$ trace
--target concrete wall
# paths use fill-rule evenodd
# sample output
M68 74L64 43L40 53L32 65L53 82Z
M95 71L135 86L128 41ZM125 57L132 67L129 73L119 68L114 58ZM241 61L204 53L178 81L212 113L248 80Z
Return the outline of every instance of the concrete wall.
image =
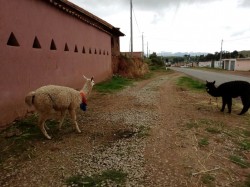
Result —
M199 67L211 67L212 62L210 61L206 61L208 62L199 62Z
M236 62L235 70L240 71L250 71L250 58L246 58L248 59L237 59L237 64Z
M111 37L108 33L103 32L56 8L47 1L37 0L16 0L6 1L2 0L0 3L0 61L1 65L0 72L0 128L5 126L16 118L21 117L26 113L27 107L24 102L24 98L27 93L43 85L54 84L68 86L78 89L83 86L82 74L88 77L94 76L97 82L101 81L112 75L111 58ZM20 46L12 46L14 42L12 37L9 45L7 45L10 35L15 36ZM33 48L35 37L39 42L41 48ZM53 41L57 49L50 48ZM67 44L69 51L64 51Z

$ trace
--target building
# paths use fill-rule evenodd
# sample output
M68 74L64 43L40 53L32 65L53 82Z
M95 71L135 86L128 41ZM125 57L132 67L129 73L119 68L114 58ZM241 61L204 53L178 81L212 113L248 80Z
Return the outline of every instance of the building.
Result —
M198 65L200 67L212 67L212 62L211 61L207 61L205 62L199 62Z
M222 61L215 61L199 62L199 67L209 67L223 69L231 71L250 71L250 58L238 58L236 59L222 59Z
M223 61L223 67L222 65L223 69L227 70L231 70L234 71L235 70L236 60L237 59L225 59L221 60Z
M223 59L224 65L224 69L228 70L237 71L250 71L250 58L239 58L235 59Z
M0 1L0 62L1 66L0 73L0 94L1 98L0 103L0 128L5 126L16 118L24 116L27 111L27 107L24 102L24 98L27 93L43 85L53 84L67 86L77 89L81 88L83 85L82 75L90 76L94 76L97 82L105 80L112 75L112 62L116 60L120 52L119 37L124 35L120 30L103 20L83 9L66 0L18 0L4 1Z

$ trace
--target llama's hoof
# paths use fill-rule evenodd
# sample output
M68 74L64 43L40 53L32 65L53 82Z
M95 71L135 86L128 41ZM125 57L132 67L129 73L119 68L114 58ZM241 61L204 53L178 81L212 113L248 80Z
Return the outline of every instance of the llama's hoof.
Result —
M47 139L51 140L52 138L50 136L46 136Z
M81 130L77 130L78 133L81 133Z

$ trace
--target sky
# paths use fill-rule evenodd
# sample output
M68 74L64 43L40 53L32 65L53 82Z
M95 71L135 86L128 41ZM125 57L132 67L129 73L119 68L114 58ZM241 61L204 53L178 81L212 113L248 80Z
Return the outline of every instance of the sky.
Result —
M132 14L133 30L133 51L143 51L149 54L153 52L159 53L164 52L198 52L211 53L220 52L222 46L222 50L232 52L235 50L239 51L246 50L250 50L250 0L132 0L133 8ZM70 1L109 23L115 27L120 28L120 31L126 35L120 38L120 50L123 52L130 51L131 36L130 31L130 0L70 0Z

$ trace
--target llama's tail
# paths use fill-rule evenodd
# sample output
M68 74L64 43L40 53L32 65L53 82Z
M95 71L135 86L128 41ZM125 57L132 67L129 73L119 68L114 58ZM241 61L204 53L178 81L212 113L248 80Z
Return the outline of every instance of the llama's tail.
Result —
M33 91L29 93L28 94L25 98L25 102L28 106L32 106L34 102L35 94L35 92Z

